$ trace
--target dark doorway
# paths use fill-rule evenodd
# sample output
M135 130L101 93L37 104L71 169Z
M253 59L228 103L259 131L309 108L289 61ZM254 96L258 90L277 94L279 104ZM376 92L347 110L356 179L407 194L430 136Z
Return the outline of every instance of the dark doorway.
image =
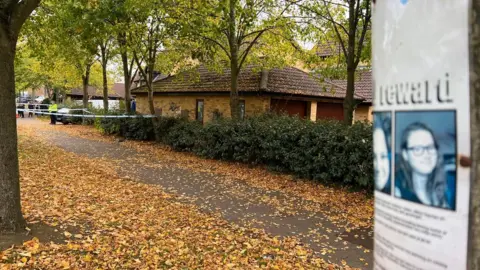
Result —
M343 120L344 118L343 104L341 103L326 103L318 102L317 105L317 120L322 119L326 119Z
M307 106L308 102L304 101L293 100L273 99L271 101L271 110L277 113L285 113L292 116L296 115L302 118L305 118L307 114Z

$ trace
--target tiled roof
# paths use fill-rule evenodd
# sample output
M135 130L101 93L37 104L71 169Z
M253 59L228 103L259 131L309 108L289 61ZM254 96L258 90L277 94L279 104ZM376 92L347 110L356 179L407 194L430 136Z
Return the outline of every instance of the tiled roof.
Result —
M315 48L317 56L324 57L336 55L338 55L342 53L342 48L340 44L336 42L328 41L330 42L319 43Z
M111 91L119 96L123 98L125 97L125 84L123 83L114 83L114 85L112 87Z
M97 89L96 87L92 86L88 86L88 95L92 97L103 97L103 89ZM81 88L73 88L75 89L71 89L69 93L67 93L67 95L74 96L83 96L83 89ZM124 89L123 92L123 97L120 92L120 94L114 91L114 89L110 89L112 90L109 90L109 97L112 98L124 98ZM120 87L118 84L116 87L118 91Z
M230 70L226 69L223 74L219 74L215 71L208 70L204 65L200 65L193 71L187 72L183 72L177 75L167 77L154 82L153 87L155 92L230 92ZM239 74L239 90L244 92L249 91L259 91L261 72L252 72L252 67L247 67ZM132 93L146 92L147 90L145 86L141 86L132 90Z
M258 92L262 91L272 93L290 95L296 95L332 98L345 98L345 88L334 83L313 76L299 69L291 67L270 69L268 72L263 72L251 66L246 66L239 75L238 86L239 92ZM231 78L229 69L224 70L222 74L207 69L204 65L200 65L195 72L184 72L174 76L170 76L164 79L154 82L153 87L155 92L229 92ZM147 88L144 86L132 89L132 93L138 93L147 92ZM262 85L262 76L268 76L266 79L266 85ZM364 99L360 96L356 95L356 99Z
M364 70L358 69L356 73L355 80L355 94L362 96L365 100L365 102L369 102L369 103L373 102L373 84L372 71L370 70ZM334 83L346 89L347 85L347 81L345 80L333 80L332 83Z
M268 84L267 91L269 92L291 94L314 96L337 98L344 98L346 94L346 88L324 79L318 76L314 76L296 68L288 67L287 68L270 70L268 74ZM360 96L356 95L355 99L364 99Z

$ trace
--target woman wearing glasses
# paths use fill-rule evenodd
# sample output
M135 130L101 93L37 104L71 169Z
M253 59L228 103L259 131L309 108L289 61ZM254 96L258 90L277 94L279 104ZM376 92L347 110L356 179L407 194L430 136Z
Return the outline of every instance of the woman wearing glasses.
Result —
M420 123L413 123L408 126L403 133L401 140L401 150L398 156L399 160L397 164L397 172L395 180L395 195L409 201L420 203L426 205L444 208L451 208L448 203L446 198L447 186L446 173L443 166L443 158L439 151L439 145L431 129L424 124Z

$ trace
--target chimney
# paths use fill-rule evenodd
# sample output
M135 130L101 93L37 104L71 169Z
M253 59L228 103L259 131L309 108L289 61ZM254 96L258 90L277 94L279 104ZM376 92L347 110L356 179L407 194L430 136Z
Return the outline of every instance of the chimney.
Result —
M262 91L267 90L268 84L268 70L264 69L263 68L261 72L260 89Z

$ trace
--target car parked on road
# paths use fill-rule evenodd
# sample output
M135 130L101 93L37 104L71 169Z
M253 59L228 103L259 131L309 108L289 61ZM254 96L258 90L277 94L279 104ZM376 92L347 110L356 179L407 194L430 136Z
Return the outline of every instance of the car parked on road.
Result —
M67 114L72 114L72 110L68 108L61 108L63 109L59 109L57 113L60 114L56 116L57 121L62 123L65 125L72 123L72 117Z

